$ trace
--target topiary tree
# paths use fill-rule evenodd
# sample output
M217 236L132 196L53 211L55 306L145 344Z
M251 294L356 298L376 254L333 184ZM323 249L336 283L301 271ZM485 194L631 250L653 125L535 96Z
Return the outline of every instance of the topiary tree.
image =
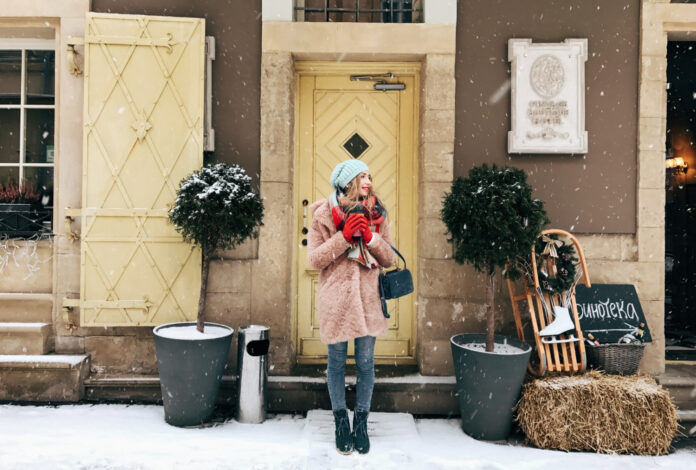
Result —
M495 268L501 268L506 277L517 278L521 274L516 265L517 257L527 257L542 227L549 222L542 201L533 198L531 189L522 170L508 167L501 168L484 165L470 169L467 179L459 177L453 182L452 189L444 198L441 216L454 247L454 259L461 264L468 262L478 271L487 274L487 320L486 351L491 352L494 347L494 310Z
M169 212L169 219L186 241L198 245L202 253L202 278L197 317L197 330L203 332L204 326L204 313L209 266L214 252L219 249L230 249L241 243L249 237L256 238L258 234L257 229L262 225L263 205L261 198L251 187L251 179L240 166L218 163L213 165L209 165L189 175L180 182L176 200Z

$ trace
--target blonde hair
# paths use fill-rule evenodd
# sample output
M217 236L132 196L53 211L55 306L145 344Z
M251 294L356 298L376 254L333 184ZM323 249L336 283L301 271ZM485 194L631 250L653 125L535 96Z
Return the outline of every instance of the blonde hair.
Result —
M362 204L359 185L360 173L344 187L343 197L350 210ZM371 185L366 196L367 200L364 206L368 209L370 213L373 211L375 205L375 201L384 208L384 205L382 201L373 189Z

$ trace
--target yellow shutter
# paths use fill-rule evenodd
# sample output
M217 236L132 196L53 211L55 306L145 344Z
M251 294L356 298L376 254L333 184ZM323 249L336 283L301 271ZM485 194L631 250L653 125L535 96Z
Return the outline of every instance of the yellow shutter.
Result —
M81 293L81 326L105 325L117 326L152 325L195 318L200 285L201 256L199 250L184 242L167 219L168 210L174 200L179 181L186 175L202 166L203 142L205 24L203 19L89 13L86 18L85 46L84 149L82 192Z

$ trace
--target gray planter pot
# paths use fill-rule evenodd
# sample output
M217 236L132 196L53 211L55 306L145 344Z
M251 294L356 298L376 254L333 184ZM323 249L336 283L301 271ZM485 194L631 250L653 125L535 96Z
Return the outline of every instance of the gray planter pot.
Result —
M513 409L519 398L532 349L530 345L519 340L502 336L495 336L495 343L507 343L523 350L518 354L498 354L468 349L463 346L470 343L485 343L485 334L459 334L450 338L460 406L462 430L469 435L475 438L487 440L499 440L506 439L510 432L513 420Z
M153 328L158 366L166 422L175 426L192 426L199 425L207 421L213 413L223 372L228 357L232 336L235 330L225 325L206 322L204 328L216 327L226 330L219 335L203 339L183 339L176 336L187 336L179 333L192 326L195 328L195 322L182 322L161 325Z

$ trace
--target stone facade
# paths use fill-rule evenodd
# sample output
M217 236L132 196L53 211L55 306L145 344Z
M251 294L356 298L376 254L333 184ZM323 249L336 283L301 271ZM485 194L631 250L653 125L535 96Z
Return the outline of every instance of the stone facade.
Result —
M265 205L265 220L259 239L223 253L212 263L207 301L208 319L237 327L255 322L271 327L271 375L291 375L295 364L293 304L293 255L292 236L295 216L293 192L295 79L295 60L412 61L421 62L418 208L417 311L416 328L418 368L423 375L452 375L449 339L455 333L481 331L485 323L484 278L468 266L459 266L451 259L452 251L440 218L441 201L453 181L455 102L455 25L398 25L268 22L263 24L261 80L260 186ZM647 347L640 370L654 374L664 371L664 139L666 123L666 50L668 34L696 31L696 5L644 0L642 7L639 110L637 218L637 233L618 235L584 234L577 236L586 253L592 282L622 282L635 284L655 341ZM156 363L150 327L87 328L79 326L79 310L62 310L62 298L79 297L80 246L61 231L65 208L80 207L82 163L82 79L65 73L64 54L56 54L61 100L56 122L60 143L56 155L56 232L54 242L39 245L39 257L48 261L28 279L17 267L7 267L13 275L0 277L0 292L53 294L52 315L56 353L91 354L91 373L97 375L156 375ZM499 276L497 294L498 323L503 331L515 334L506 286ZM61 17L59 32L60 48L64 51L68 36L82 36L85 16ZM26 11L45 17L45 1L25 2ZM227 373L234 369L236 348L233 344ZM0 307L1 312L17 301L8 298ZM71 227L79 233L79 219ZM86 2L73 1L84 10Z

